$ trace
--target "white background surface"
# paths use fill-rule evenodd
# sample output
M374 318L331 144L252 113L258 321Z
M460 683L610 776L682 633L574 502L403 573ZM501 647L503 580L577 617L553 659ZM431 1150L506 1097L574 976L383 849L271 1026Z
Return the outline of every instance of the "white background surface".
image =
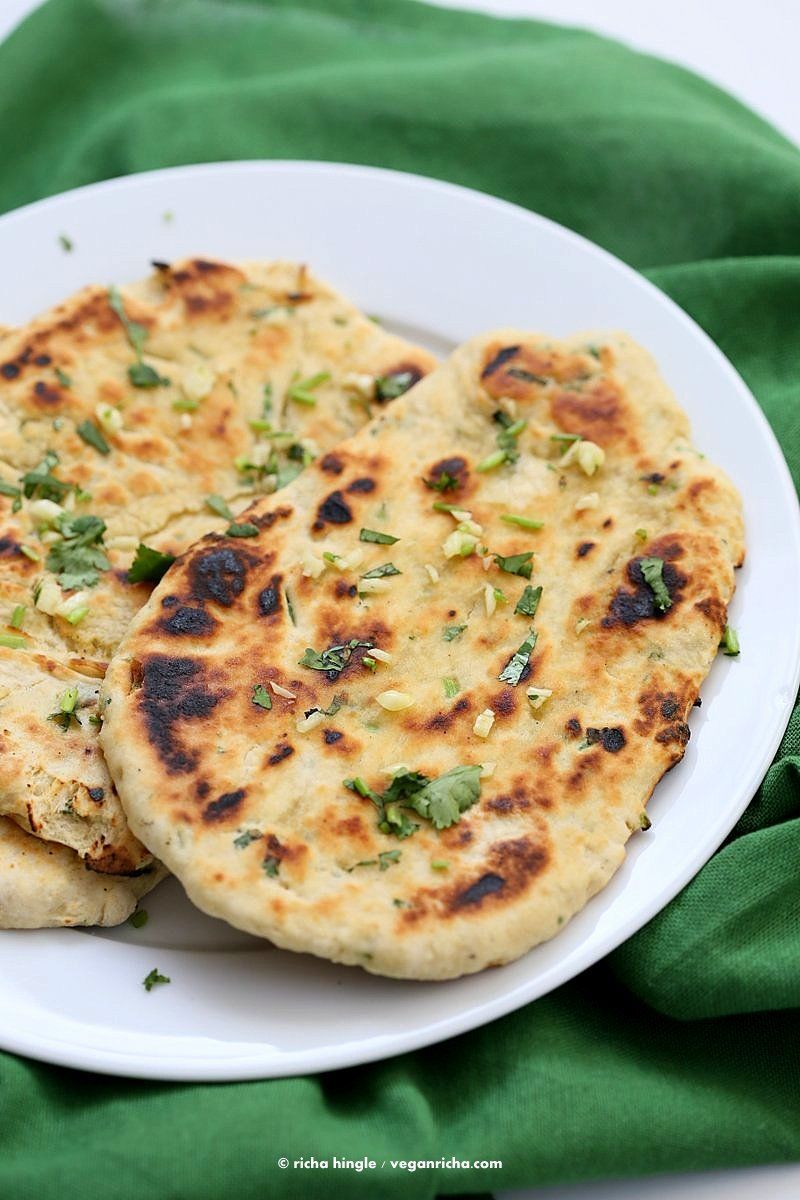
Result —
M504 15L537 17L567 24L584 25L696 70L743 100L792 139L800 144L800 73L797 68L797 49L800 38L800 9L795 0L674 0L667 4L642 0L503 0L439 0L447 6L480 9ZM793 1200L800 1196L800 1167L790 1166L612 1183L576 1188L543 1189L514 1193L515 1200L669 1200ZM4 37L26 13L37 7L37 0L0 0L0 38Z

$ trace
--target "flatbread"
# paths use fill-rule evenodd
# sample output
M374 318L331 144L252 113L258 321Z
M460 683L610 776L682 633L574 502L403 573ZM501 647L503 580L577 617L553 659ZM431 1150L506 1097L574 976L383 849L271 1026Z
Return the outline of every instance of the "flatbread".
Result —
M121 923L134 911L141 896L164 876L163 868L151 868L141 876L132 878L112 878L87 869L78 856L64 846L45 842L24 832L16 823L6 818L0 818L0 929L28 929L69 926L113 926Z
M725 475L691 447L688 422L646 353L622 334L582 336L563 343L506 329L472 340L392 408L276 496L256 503L246 515L261 531L244 546L216 533L203 539L174 566L134 621L105 677L102 745L134 831L176 874L198 908L279 945L398 977L441 980L509 961L553 934L605 884L623 860L629 834L646 824L645 805L662 774L682 758L689 735L688 719L723 634L735 567L744 555L740 499ZM401 573L378 578L382 590L364 595L367 573L388 563ZM361 528L392 536L392 544L359 540ZM508 516L544 522L535 530L502 520ZM663 592L646 581L654 560ZM454 505L468 513L436 511L434 503ZM533 587L543 588L532 617Z
M7 331L0 347L0 590L7 621L22 606L21 628L6 627L0 662L0 810L37 836L67 844L98 872L133 873L152 861L150 853L131 835L96 744L96 686L126 626L151 592L151 583L130 584L127 574L139 542L166 553L177 554L206 531L227 528L231 520L210 510L205 498L216 495L236 513L256 495L274 490L325 449L361 427L386 396L401 393L435 364L430 355L382 329L300 265L287 263L232 265L197 258L170 266L161 263L148 280L115 293L104 287L90 286L22 329ZM52 554L66 543L48 506L57 503L72 517L97 516L107 526L100 541L87 549L108 563L88 585L51 569ZM80 703L68 721L59 719L61 700L75 686Z

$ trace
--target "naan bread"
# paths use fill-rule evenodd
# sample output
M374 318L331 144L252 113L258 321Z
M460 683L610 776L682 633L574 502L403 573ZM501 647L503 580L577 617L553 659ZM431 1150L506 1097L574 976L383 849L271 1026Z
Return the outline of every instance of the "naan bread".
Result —
M688 422L645 352L623 335L585 335L562 344L508 329L475 339L352 439L329 453L279 495L257 502L246 514L260 533L243 543L212 533L179 559L134 621L106 675L102 746L135 833L175 872L197 907L277 944L400 978L444 979L507 962L553 934L605 884L622 861L630 833L646 825L645 806L660 777L683 757L692 706L718 649L744 543L739 498L727 478L691 446Z
M77 855L63 846L45 842L24 832L14 821L0 817L0 929L28 929L69 926L115 926L125 920L135 909L139 898L164 876L163 868L153 868L154 880L149 874L132 878L113 878L87 869Z
M237 512L256 495L280 487L325 448L354 432L384 400L405 390L435 364L430 355L383 330L300 266L286 263L237 266L197 259L170 266L162 263L147 281L116 293L104 287L90 286L22 329L7 331L0 345L0 591L9 623L0 657L0 810L37 836L69 845L95 870L116 874L137 872L153 859L131 834L97 746L96 686L126 626L150 593L151 583L130 584L127 574L139 542L166 553L177 554L206 531L227 529L230 519L209 509L206 498L214 495ZM106 523L99 541L83 529L86 549L69 550L62 521L89 515ZM54 570L66 546L68 563L105 562L90 581ZM59 715L65 692L79 690L75 713Z

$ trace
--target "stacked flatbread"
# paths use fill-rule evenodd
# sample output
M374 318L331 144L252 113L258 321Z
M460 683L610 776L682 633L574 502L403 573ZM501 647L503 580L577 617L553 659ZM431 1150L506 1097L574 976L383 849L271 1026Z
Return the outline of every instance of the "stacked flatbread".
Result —
M740 500L727 478L692 447L687 419L644 352L623 335L583 335L561 343L514 329L476 337L365 427L316 461L281 492L258 499L243 515L251 537L208 533L170 569L132 623L104 679L102 745L134 833L175 873L199 908L277 944L392 976L440 980L509 961L553 934L603 886L622 862L630 833L648 826L644 808L660 777L682 758L699 689L726 634L726 611L744 551Z
M156 264L152 277L130 288L89 287L21 330L3 330L0 346L0 581L5 627L0 633L0 814L0 926L117 924L163 873L150 851L131 833L97 741L99 684L121 636L170 559L207 531L231 529L246 538L233 516L255 496L280 488L433 367L432 356L382 329L299 265L280 263L237 266L197 259L176 264Z

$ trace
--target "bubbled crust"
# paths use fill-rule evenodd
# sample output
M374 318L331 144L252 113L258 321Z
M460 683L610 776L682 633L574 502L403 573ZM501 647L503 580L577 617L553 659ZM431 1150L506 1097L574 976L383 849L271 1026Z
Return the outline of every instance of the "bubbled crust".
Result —
M563 344L513 330L476 338L354 438L340 445L279 495L256 503L246 514L260 532L244 544L216 533L201 540L170 570L132 626L107 674L103 692L110 703L101 741L134 830L176 873L199 908L279 944L396 977L449 978L509 961L558 930L612 875L661 775L680 760L689 736L688 717L718 647L743 545L740 499L725 476L691 448L687 421L647 354L623 335L583 335ZM377 791L387 787L386 767L397 762L434 777L462 764L493 763L477 804L442 833L427 823L402 842L378 831L374 806L342 785L356 774ZM475 556L445 560L441 545L456 526L433 502L462 504L482 527L481 540L502 557L534 550L533 583L544 588L534 621L513 611L527 581ZM320 650L352 640L368 641L393 656L370 671L360 646L336 678L297 664L307 646ZM475 468L496 446L498 407L529 423L518 439L519 462L482 473ZM562 465L552 435L570 431L605 446L606 464L589 479L576 464ZM673 605L659 612L641 574L641 557L661 557ZM537 646L516 687L497 678L534 624ZM358 546L365 558L353 569L306 574L309 554L350 555ZM359 596L359 576L389 560L399 569L381 593ZM387 713L374 698L388 688L413 695L414 707ZM304 711L331 707L335 696L341 707L310 732L296 729ZM253 702L254 686L273 682L296 698L273 694L269 711ZM359 544L359 528L383 530L400 539L393 545ZM524 690L532 684L554 691L546 706L532 713ZM513 527L499 518L510 511L544 521L539 532ZM488 618L482 594L488 581L508 599ZM496 717L488 740L472 732L476 716L489 707ZM445 470L457 485L442 496L425 485ZM576 512L576 501L595 491L597 506ZM441 681L455 677L460 691L447 699ZM443 629L465 624L462 635L446 641ZM399 861L379 863L378 854L400 850Z
M170 384L153 388L134 388L127 374L135 356L105 287L89 286L23 328L5 331L0 344L0 478L10 487L41 462L48 449L59 455L56 477L79 486L92 497L74 504L74 513L90 513L106 521L105 549L112 566L89 591L90 613L76 625L35 608L32 589L43 576L48 549L26 502L14 513L12 496L0 495L0 598L8 615L17 604L27 607L22 630L2 630L27 641L24 649L0 651L0 809L37 836L70 845L97 871L124 875L150 864L152 855L131 835L97 743L96 685L126 626L150 594L151 584L129 584L126 574L139 540L163 552L178 553L209 530L226 528L227 521L207 509L205 496L219 493L237 513L261 486L236 470L234 459L251 454L261 435L248 422L263 415L266 383L272 387L272 422L320 454L366 422L370 406L348 379L392 374L401 363L421 376L435 364L431 356L382 329L300 265L288 263L234 265L197 258L159 267L142 283L120 289L128 316L148 330L143 357ZM121 431L102 430L111 452L103 456L78 436L77 425L87 420L97 424L97 404L109 404L122 413ZM74 721L66 732L49 720L67 686L81 686L80 727ZM198 366L213 369L213 387L192 412L183 411L184 385ZM292 379L329 375L315 390L316 406L302 406L286 399Z

